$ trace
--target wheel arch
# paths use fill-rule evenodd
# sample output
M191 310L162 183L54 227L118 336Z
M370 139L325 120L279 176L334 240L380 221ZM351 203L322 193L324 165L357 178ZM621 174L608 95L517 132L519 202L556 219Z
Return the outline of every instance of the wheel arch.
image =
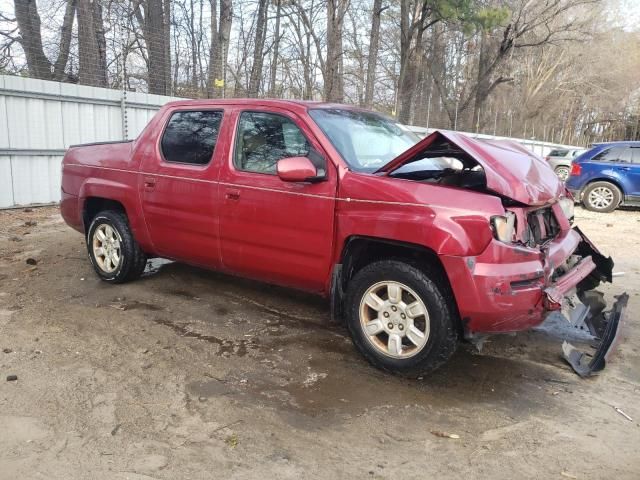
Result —
M92 178L87 179L83 184L79 192L78 205L83 227L86 235L91 220L100 210L111 209L123 212L127 218L130 227L136 240L141 246L145 252L152 252L153 248L144 219L140 202L135 187L127 183L106 179Z
M123 213L128 217L127 211L125 205L120 201L109 198L94 196L89 196L84 198L82 209L82 218L85 232L88 232L88 229L93 218L102 211L107 210L115 210Z
M624 201L625 191L620 182L616 179L609 177L598 176L598 177L590 178L588 182L584 184L584 186L582 189L582 193L581 197L583 196L585 191L591 184L599 182L605 182L610 183L617 187L621 194L621 202ZM582 202L582 198L580 199Z
M334 266L331 289L331 310L333 321L341 321L343 314L342 306L349 280L363 267L375 261L392 259L406 262L436 273L437 279L447 291L443 292L453 300L452 305L455 311L456 316L459 320L459 314L450 281L444 266L435 251L423 245L389 239L357 235L352 235L345 240L339 259L339 263ZM462 324L459 322L458 328L462 329Z

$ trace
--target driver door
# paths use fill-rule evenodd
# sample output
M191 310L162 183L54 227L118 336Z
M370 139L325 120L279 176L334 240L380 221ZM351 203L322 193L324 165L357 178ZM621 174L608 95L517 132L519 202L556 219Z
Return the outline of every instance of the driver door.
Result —
M277 160L286 157L316 155L322 150L305 123L290 111L273 108L243 110L239 108L234 113L235 135L230 154L220 172L220 240L223 268L236 274L311 291L322 291L330 272L333 242L335 198L336 194L336 173L324 156L326 180L315 183L303 182L284 182L276 173Z

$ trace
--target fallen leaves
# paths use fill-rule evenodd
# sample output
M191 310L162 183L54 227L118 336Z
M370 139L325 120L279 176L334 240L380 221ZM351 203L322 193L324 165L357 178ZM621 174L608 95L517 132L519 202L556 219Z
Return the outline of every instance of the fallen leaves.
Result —
M225 440L225 442L229 447L234 448L238 445L239 441L238 437L235 433L233 434L228 436Z
M460 436L456 434L439 431L431 431L431 433L435 436L443 438L456 439L460 439Z

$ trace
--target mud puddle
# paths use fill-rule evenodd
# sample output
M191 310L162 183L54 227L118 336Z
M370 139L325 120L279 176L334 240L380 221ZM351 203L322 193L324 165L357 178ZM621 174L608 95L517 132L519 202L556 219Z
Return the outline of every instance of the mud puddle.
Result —
M151 320L155 323L169 328L182 337L198 339L219 346L215 354L219 356L227 356L232 355L242 357L246 355L249 350L253 350L258 348L258 342L254 339L248 339L232 340L222 339L218 337L197 332L189 329L188 325L182 325L161 317L153 317Z
M217 379L207 378L189 383L186 390L194 397L230 397L248 406L258 405L274 410L287 422L297 428L317 428L319 420L324 425L363 415L372 411L387 409L399 412L407 410L435 412L466 411L470 409L490 407L505 416L522 417L542 409L553 410L548 403L550 392L571 393L572 385L548 368L497 357L474 355L462 348L448 364L427 378L407 379L383 373L370 366L360 358L353 348L345 345L339 357L315 348L311 350L304 360L297 357L297 352L278 352L266 354L260 363L245 371L241 366L233 373ZM541 385L532 391L532 384Z

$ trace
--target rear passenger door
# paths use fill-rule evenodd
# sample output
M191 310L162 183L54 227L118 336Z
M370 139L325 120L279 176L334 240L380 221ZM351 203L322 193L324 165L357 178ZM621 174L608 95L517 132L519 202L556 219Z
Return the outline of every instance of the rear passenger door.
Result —
M636 198L631 199L635 202L640 202L640 146L631 146L631 154L632 161L629 166L630 188L629 195Z
M169 258L216 268L221 264L218 234L217 175L216 155L220 148L216 148L223 126L224 110L214 109L176 109L168 111L163 123L164 127L157 139L153 154L146 155L142 160L139 188L145 219L156 253Z
M223 266L226 270L249 277L312 291L322 291L329 276L333 243L334 215L337 174L312 133L301 119L287 110L274 108L264 109L257 108L249 110L237 110L234 114L234 145L220 172L220 234ZM302 182L296 183L282 181L276 173L277 161L286 157L315 155L319 163L325 162L326 180L315 183Z

